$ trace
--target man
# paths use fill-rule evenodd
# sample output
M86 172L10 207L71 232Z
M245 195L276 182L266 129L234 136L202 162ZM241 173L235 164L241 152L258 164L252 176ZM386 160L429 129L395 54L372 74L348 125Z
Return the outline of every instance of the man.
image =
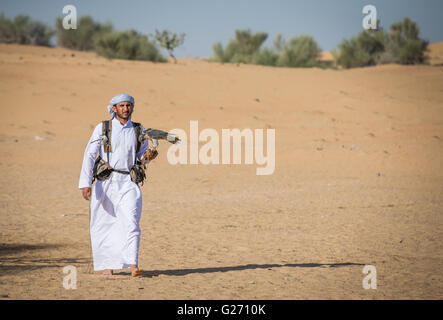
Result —
M112 275L114 269L130 268L133 277L140 276L144 271L138 268L138 255L140 236L139 222L142 208L142 194L139 186L131 180L129 172L135 162L135 158L141 159L149 147L146 139L140 147L140 151L136 152L137 140L131 118L134 108L134 98L127 94L119 94L111 99L108 109L112 116L109 141L111 141L109 154L104 149L105 140L102 135L102 129L103 123L98 124L94 130L85 151L80 177L79 186L85 199L90 201L90 230L94 270L104 270L103 275ZM98 153L114 170L109 178L101 181L97 180L94 188L91 190L93 175L93 169Z

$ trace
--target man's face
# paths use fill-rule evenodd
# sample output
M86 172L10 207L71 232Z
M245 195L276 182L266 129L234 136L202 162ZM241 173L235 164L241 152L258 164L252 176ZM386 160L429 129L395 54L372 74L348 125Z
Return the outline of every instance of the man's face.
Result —
M113 110L116 114L118 118L120 118L124 120L128 120L132 113L134 109L134 105L130 102L128 101L124 101L126 102L121 102L113 106Z

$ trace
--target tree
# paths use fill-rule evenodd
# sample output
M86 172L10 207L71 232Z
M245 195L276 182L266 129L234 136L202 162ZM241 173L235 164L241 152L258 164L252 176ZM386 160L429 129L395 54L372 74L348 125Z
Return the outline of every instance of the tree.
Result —
M312 36L306 35L293 38L286 42L281 34L277 35L273 42L273 49L262 48L263 43L267 40L268 34L263 32L258 32L254 34L249 30L236 30L235 34L235 38L230 40L225 49L220 42L213 45L213 50L215 55L214 60L222 63L226 62L264 65L269 66L292 67L326 67L318 62L317 57L320 51L319 47Z
M252 62L253 64L269 66L276 66L277 62L279 58L279 55L273 51L267 48L265 48L254 54L252 58Z
M392 24L389 33L384 30L381 27L375 30L367 30L348 40L343 40L339 46L339 53L337 57L337 63L341 65L345 68L361 67L387 63L414 64L425 63L427 59L425 54L428 46L428 41L424 40L419 37L419 29L416 23L409 18L405 18L403 21ZM378 21L376 25L381 25Z
M349 68L371 66L381 63L387 57L385 53L389 42L388 35L382 27L377 28L379 29L370 29L362 32L348 40L343 40L339 45L339 53L337 59L337 63L341 65L345 68ZM380 25L379 20L376 25Z
M181 33L180 35L175 34L177 33L172 33L168 30L163 30L161 33L157 30L155 30L155 38L159 43L161 47L165 48L168 52L170 56L170 57L174 59L174 63L178 62L173 54L173 50L177 47L184 43L185 33Z
M317 57L320 52L320 49L318 45L315 41L312 36L308 35L303 35L298 37L290 39L286 44L283 49L283 51L278 60L277 63L278 66L287 67L313 67L317 65L316 61Z
M251 56L259 50L262 45L266 40L269 34L263 32L259 32L253 35L250 30L236 30L235 34L236 40L238 44L239 53L244 55Z
M267 33L259 32L254 34L253 35L249 29L247 30L235 30L235 39L231 39L224 50L221 43L216 43L213 47L215 55L215 60L224 63L224 62L239 63L254 63L253 60L262 61L262 58L269 59L265 57L268 53L261 57L256 59L262 45L267 38L268 37Z
M402 21L391 25L389 37L390 42L388 48L394 58L394 61L401 64L411 64L424 63L426 60L425 52L427 51L428 41L420 38L419 35L419 28L415 22L408 18L406 18Z
M284 47L285 47L285 41L282 35L283 34L278 34L275 38L273 42L274 47L277 52L280 53L282 52Z
M84 51L91 51L95 50L97 40L106 34L113 32L113 26L110 24L101 24L96 22L89 16L83 16L78 20L78 29L64 29L62 21L62 18L57 18L56 22L57 38L57 44L61 47Z
M165 62L165 60L153 42L149 41L148 37L139 33L134 30L130 30L128 31L107 33L98 38L96 44L96 52L98 54L111 59L146 60L144 61Z
M0 42L6 43L30 44L35 45L50 46L49 42L51 37L54 35L54 31L44 24L37 21L31 20L29 16L18 15L12 20L6 18L1 12L0 17Z

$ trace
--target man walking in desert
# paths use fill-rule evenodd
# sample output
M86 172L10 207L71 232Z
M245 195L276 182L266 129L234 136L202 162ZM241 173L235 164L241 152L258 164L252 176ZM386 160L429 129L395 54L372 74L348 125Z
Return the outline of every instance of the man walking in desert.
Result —
M140 229L139 224L142 208L142 193L137 183L133 182L131 169L139 158L140 161L148 148L148 141L138 142L138 137L136 137L137 127L144 131L143 125L130 121L134 108L134 98L127 94L119 94L111 99L108 109L112 116L111 120L100 123L96 126L89 141L85 151L79 182L79 186L85 199L90 201L90 230L94 271L103 270L105 275L112 275L114 269L130 268L133 277L140 276L144 271L138 267L138 254L140 238ZM98 177L94 188L92 190L93 176L93 169L96 163L98 153L100 157L101 163L105 165L107 174L103 177Z

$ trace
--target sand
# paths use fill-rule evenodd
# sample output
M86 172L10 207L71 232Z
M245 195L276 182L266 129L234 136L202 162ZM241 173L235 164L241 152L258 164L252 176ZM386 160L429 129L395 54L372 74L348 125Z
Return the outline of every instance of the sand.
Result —
M295 69L211 63L201 60L179 59L178 64L107 60L92 53L28 46L0 45L0 91L2 122L0 129L0 171L2 178L0 193L0 299L426 299L443 299L443 65L413 66L388 65L348 70ZM200 129L213 128L220 132L222 128L274 128L276 133L276 169L272 175L256 176L257 165L169 165L166 155L169 145L161 143L158 158L149 165L148 180L143 187L143 208L141 222L140 266L146 270L145 277L132 279L127 270L120 270L115 278L105 278L91 272L88 205L77 188L84 149L94 126L108 117L106 106L110 98L121 91L131 93L136 101L133 119L149 127L167 130L181 128L189 132L189 120L198 120ZM63 268L68 265L77 267L77 290L63 289ZM377 273L377 289L363 289L364 265L375 265ZM443 42L430 47L442 52Z
M440 42L432 44L429 45L429 50L428 54L430 59L429 58L429 62L432 66L433 65L443 66L443 41L441 42Z

